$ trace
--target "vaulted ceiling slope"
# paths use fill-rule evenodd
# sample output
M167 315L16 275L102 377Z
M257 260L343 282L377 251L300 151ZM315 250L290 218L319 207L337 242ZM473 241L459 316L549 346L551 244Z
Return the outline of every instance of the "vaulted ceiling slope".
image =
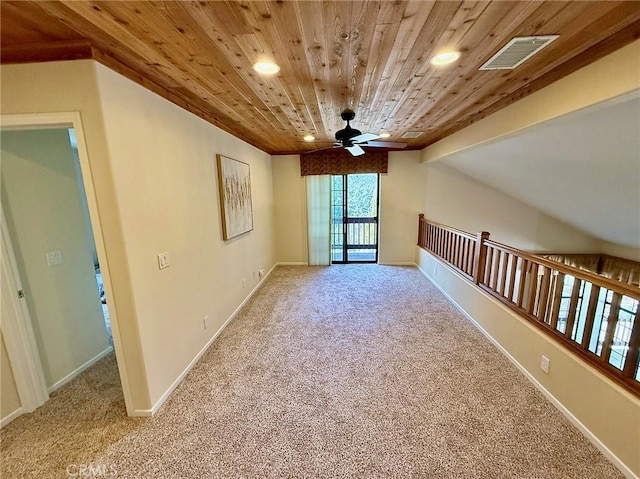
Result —
M603 241L640 249L640 91L636 91L528 128L518 134L453 154L440 162L538 209Z
M1 62L6 63L93 58L229 132L271 154L295 153L332 145L334 132L343 126L339 113L348 106L357 112L352 125L364 132L391 132L391 141L405 141L410 149L420 149L529 94L624 45L640 35L640 2L622 1L395 1L0 1L0 27ZM478 71L479 67L513 37L558 34L559 38L515 70ZM429 64L430 57L448 48L461 51L462 57L454 64L440 69ZM252 70L252 64L264 56L276 61L282 69L273 77L260 76ZM409 131L425 132L416 139L402 140L400 136ZM301 139L306 134L315 134L316 142L306 143Z

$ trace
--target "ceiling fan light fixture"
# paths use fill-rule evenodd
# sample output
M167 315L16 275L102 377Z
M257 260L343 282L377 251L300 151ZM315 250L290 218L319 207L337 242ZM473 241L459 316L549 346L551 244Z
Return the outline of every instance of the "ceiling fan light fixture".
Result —
M380 133L379 136L381 138L388 138L392 135L391 134L387 132L382 132L384 133Z
M442 52L436 55L430 59L430 63L435 66L441 66L446 65L452 63L456 61L461 57L461 53L457 51L445 51L447 52Z
M308 134L304 136L303 139L305 142L313 142L315 140L315 136L310 134Z
M259 61L253 64L253 69L257 72L261 74L272 75L277 73L280 71L280 67L276 63L268 61Z

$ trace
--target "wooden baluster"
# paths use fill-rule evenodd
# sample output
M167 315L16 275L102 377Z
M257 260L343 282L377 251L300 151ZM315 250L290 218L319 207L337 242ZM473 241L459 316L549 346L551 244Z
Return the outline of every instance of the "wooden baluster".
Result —
M538 273L538 264L530 261L529 266L529 270L527 275L529 280L529 287L527 293L527 312L533 316L536 304L536 299L538 292L538 284L539 280Z
M513 297L515 285L515 281L517 268L518 257L514 255L511 255L511 260L509 280L508 296L507 296L509 300L513 302Z
M586 322L583 335L581 342L581 347L586 350L588 349L592 334L594 333L592 330L594 325L596 308L597 308L598 298L600 290L600 287L592 284L588 307L586 317ZM595 333L599 335L599 331Z
M468 265L469 273L472 277L474 273L474 262L475 248L476 240L469 240L467 255L468 255Z
M502 256L502 262L500 266L500 283L498 289L499 294L504 295L506 283L507 271L510 255L505 252Z
M418 229L418 245L422 247L426 246L425 245L424 222L424 214L419 214Z
M501 250L495 250L493 257L493 263L491 266L491 288L496 292L498 288L498 281L500 270L501 261L503 254Z
M629 348L625 360L623 373L625 377L630 378L634 377L637 365L638 357L640 353L640 304L635 314L631 335L629 342Z
M526 279L529 266L529 262L523 258L521 260L521 266L518 291L518 296L516 304L520 307L524 309L524 296L526 283Z
M424 243L423 247L427 248L428 249L429 248L430 234L430 225L428 224L423 224L424 230Z
M450 264L451 262L451 234L449 231L445 231L446 238L445 243L445 258Z
M570 339L572 335L574 323L576 318L578 317L579 311L577 311L577 304L579 299L579 295L582 284L582 280L574 277L574 282L570 302L566 326L565 332L565 336Z
M463 270L464 272L463 265L463 243L464 239L461 235L457 235L457 262L459 269Z
M557 273L555 276L555 286L553 298L550 322L552 330L557 330L557 325L560 307L561 306L562 296L564 285L565 273Z
M546 323L546 314L548 307L548 303L550 284L550 269L546 267L543 267L543 271L538 302L537 315L539 320Z
M434 225L431 225L431 229L430 238L431 248L430 248L432 252L435 252L436 238L437 231Z
M463 238L462 247L462 268L464 272L468 274L469 273L468 262L468 257L469 239L465 237Z
M446 261L447 259L447 247L448 233L445 229L441 232L443 233L442 254L443 257Z
M457 235L454 233L450 232L449 247L449 260L451 264L455 266L455 240Z
M493 261L493 256L494 248L487 246L486 258L485 265L484 279L483 283L490 287Z
M614 339L614 333L619 319L620 303L622 297L621 293L613 292L609 313L607 320L607 328L603 344L603 347L601 356L604 362L609 362L612 347Z
M475 283L479 284L484 276L485 260L487 251L486 245L484 243L489 237L489 232L478 232L476 238L474 250L473 269L473 278Z

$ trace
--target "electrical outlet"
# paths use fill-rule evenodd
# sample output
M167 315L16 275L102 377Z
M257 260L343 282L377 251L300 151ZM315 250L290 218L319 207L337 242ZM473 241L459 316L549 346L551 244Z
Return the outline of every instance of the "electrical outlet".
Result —
M547 357L543 355L541 358L540 368L544 373L549 374L550 361Z
M434 267L433 272L434 276L437 276L438 275L438 271L437 267Z
M161 270L169 266L168 252L165 252L158 254L158 265Z
M259 268L258 274L261 279L264 276L265 272L265 271L262 267L260 270Z
M205 315L203 319L203 326L204 330L207 330L208 328L208 315Z
M246 283L245 278L242 278L241 285L242 283L242 288L245 288Z

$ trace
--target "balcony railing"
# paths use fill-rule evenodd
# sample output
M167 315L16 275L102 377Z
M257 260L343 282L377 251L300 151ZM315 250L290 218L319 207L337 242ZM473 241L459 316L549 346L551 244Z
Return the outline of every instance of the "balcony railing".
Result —
M349 261L375 262L377 258L378 226L377 217L348 217L346 218L334 219L332 223L332 261L336 262Z
M446 262L464 277L518 313L593 366L634 393L640 396L640 320L639 316L640 288L635 287L553 261L489 240L489 232L480 232L476 236L427 220L420 214L418 233L418 245Z

